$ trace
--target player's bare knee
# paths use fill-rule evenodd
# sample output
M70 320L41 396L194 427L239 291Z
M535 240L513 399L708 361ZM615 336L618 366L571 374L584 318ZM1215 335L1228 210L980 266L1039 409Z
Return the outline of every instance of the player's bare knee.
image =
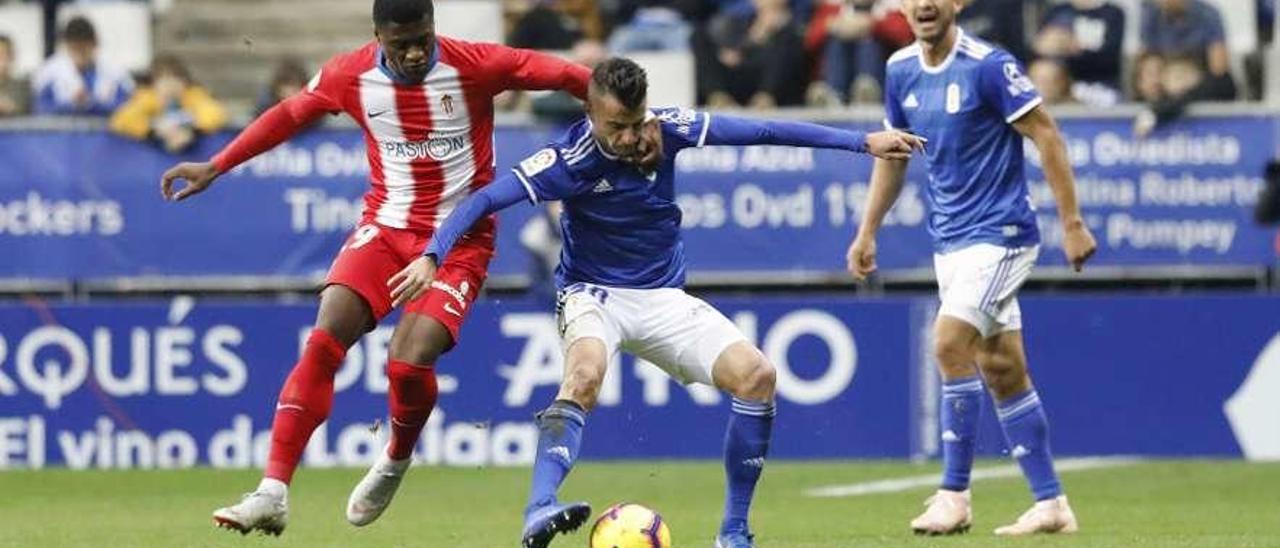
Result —
M777 375L776 368L757 350L754 357L746 368L746 373L738 391L734 395L740 399L748 401L772 401L776 390L776 383Z
M983 354L983 359L978 361L988 388L995 398L999 400L1011 397L1029 388L1029 379L1024 368L1015 361L995 353Z
M593 409L597 401L603 378L605 368L586 362L572 362L567 365L565 374L558 398L565 399L575 402L585 410Z
M451 345L452 337L445 328L435 320L428 317L414 314L403 317L393 334L388 349L389 357L394 360L425 365L434 364L438 359Z
M370 308L364 300L351 289L340 285L330 285L321 294L320 307L316 320L315 327L326 332L348 348L374 327L376 323Z
M778 378L778 372L759 350L751 348L750 352L739 353L728 369L732 371L727 383L725 378L718 379L725 391L729 393L734 397L748 401L759 402L772 401L773 395L777 390Z
M1002 370L1000 372L986 376L986 382L989 390L997 400L1004 400L1026 391L1030 388L1030 380L1024 372L1016 372L1012 370Z
M959 338L940 337L935 343L934 350L935 357L941 369L950 376L963 375L967 372L971 373L976 356L975 351L969 342Z

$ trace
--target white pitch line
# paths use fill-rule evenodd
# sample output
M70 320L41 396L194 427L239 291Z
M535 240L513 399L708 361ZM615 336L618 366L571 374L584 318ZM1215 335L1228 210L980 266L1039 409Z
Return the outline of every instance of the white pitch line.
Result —
M851 484L820 487L809 489L803 493L808 496L832 498L901 492L916 488L936 486L940 478L939 474L934 474L911 476ZM1134 457L1085 457L1058 460L1055 464L1056 471L1065 472L1120 467L1138 463L1142 460ZM1015 465L1003 465L974 470L971 475L971 481L1008 478L1021 476L1021 469Z

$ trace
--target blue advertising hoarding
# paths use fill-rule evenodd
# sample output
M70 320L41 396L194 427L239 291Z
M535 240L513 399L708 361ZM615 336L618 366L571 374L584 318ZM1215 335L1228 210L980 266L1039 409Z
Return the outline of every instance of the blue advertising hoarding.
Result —
M164 302L110 301L87 305L44 305L38 302L0 306L0 467L142 468L191 466L239 467L263 464L277 391L295 360L316 309L310 305L198 301L183 297ZM1280 457L1280 298L1244 297L1139 297L1027 298L1023 302L1029 360L1052 422L1054 447L1060 455L1111 454ZM928 453L929 439L936 439L936 422L920 413L937 389L925 347L933 302L928 299L859 300L831 295L799 298L712 299L779 368L779 412L772 455L778 458L904 457ZM462 344L438 363L442 398L416 454L427 463L453 465L522 465L531 462L537 439L531 416L553 399L563 363L554 321L545 306L529 301L481 300L464 330ZM681 387L652 366L625 360L611 369L582 448L587 458L718 458L729 403L713 389ZM384 444L385 364L392 326L385 324L354 346L338 376L334 413L306 451L309 465L363 465ZM997 426L988 419L980 446L986 455L1004 450Z
M151 275L258 275L313 276L323 274L360 212L368 171L364 146L357 131L318 128L224 176L210 192L180 205L161 202L156 185L160 173L176 160L148 146L98 132L0 132L0 245L9 259L0 264L0 278L92 278ZM1078 180L1083 210L1101 245L1094 264L1115 266L1216 265L1274 265L1274 234L1248 220L1262 182L1262 169L1277 148L1275 116L1189 118L1140 141L1132 137L1125 119L1066 119L1061 122ZM867 198L871 162L866 157L843 152L772 147L713 147L683 152L677 160L686 241L692 274L773 273L840 273L845 249ZM928 182L922 163L912 163L901 199L886 221L880 241L880 266L888 271L932 266L923 189ZM494 275L524 274L529 260L518 235L537 210L522 205L503 213ZM1062 264L1052 196L1039 171L1033 147L1029 147L1031 190L1046 241L1041 264ZM504 127L495 133L500 170L539 148L554 135L550 128ZM206 158L231 136L213 137L185 159Z

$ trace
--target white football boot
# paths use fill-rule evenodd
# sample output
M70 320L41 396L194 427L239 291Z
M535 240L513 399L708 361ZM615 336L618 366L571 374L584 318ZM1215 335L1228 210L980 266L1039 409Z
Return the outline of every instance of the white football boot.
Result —
M947 535L965 533L970 529L972 522L971 495L969 490L959 492L940 489L925 501L926 511L911 521L910 525L915 534L940 535Z
M215 526L239 531L243 535L255 530L268 534L277 536L281 534L287 525L288 518L287 495L258 490L254 492L245 494L240 502L234 505L214 510L213 519Z
M390 504L410 465L412 459L394 460L389 457L384 450L361 481L355 486L348 499L346 513L347 520L354 526L364 526L378 519Z
M1065 495L1056 498L1037 502L1027 511L1020 516L1015 523L997 528L994 534L1005 536L1016 536L1043 533L1062 533L1066 534L1078 532L1079 528L1078 523Z

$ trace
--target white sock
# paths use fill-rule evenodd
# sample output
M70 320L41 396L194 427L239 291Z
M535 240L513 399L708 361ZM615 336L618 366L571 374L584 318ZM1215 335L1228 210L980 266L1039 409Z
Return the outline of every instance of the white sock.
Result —
M260 482L256 490L258 492L266 493L274 496L283 497L287 496L288 485L277 479L264 477Z

